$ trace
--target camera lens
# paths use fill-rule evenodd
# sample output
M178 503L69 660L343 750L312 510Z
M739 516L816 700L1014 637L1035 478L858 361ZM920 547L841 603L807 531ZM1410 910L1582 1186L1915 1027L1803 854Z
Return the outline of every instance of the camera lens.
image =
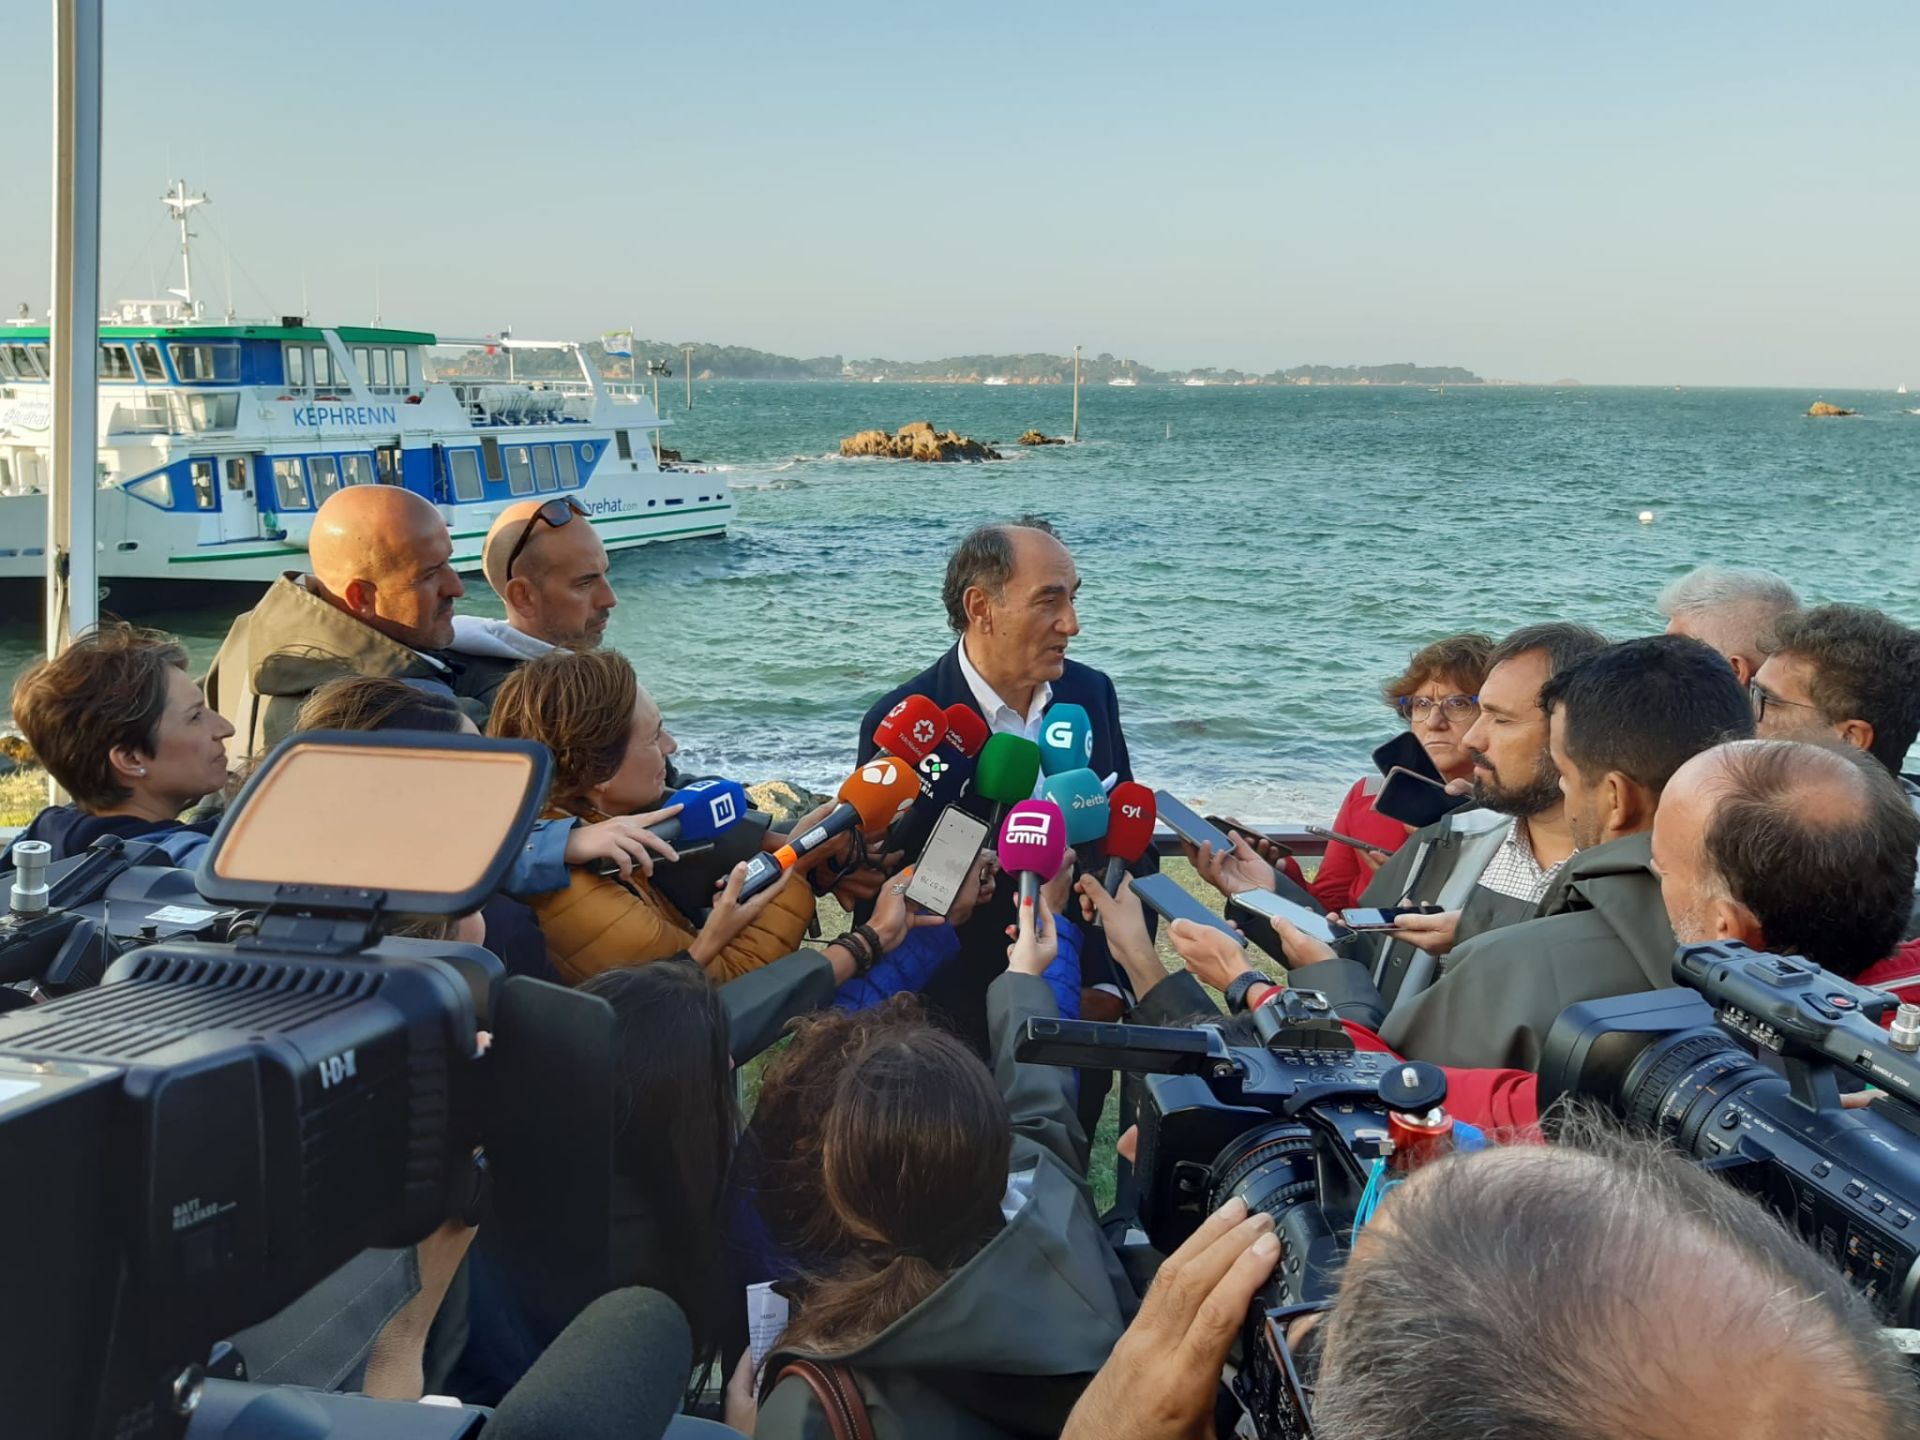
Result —
M1303 1125L1283 1124L1253 1128L1234 1138L1215 1159L1212 1166L1213 1184L1208 1203L1209 1213L1237 1195L1252 1212L1265 1212L1278 1217L1293 1205L1317 1197L1313 1134Z
M1624 1113L1630 1127L1644 1133L1657 1133L1691 1154L1696 1152L1701 1125L1719 1103L1750 1084L1779 1077L1724 1035L1711 1031L1692 1031L1650 1047L1637 1059L1623 1087Z

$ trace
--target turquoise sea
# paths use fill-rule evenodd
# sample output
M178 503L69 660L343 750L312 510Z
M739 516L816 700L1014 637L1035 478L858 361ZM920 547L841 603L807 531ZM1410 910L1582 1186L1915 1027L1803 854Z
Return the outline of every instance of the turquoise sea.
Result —
M1663 583L1703 560L1765 564L1791 577L1809 599L1863 601L1920 624L1920 415L1892 393L1576 388L1090 388L1083 392L1081 444L1024 451L1008 443L1004 463L944 466L837 458L838 439L859 429L923 420L1005 443L1029 427L1065 434L1072 400L1068 387L700 383L689 414L677 385L663 395L670 445L726 473L740 510L727 539L662 545L615 558L620 604L608 637L635 661L694 768L832 787L851 763L856 723L873 696L930 662L949 641L937 592L948 547L972 523L1031 510L1052 519L1073 548L1084 582L1075 655L1114 676L1139 778L1246 816L1324 821L1393 723L1376 690L1416 645L1461 627L1494 632L1546 617L1586 620L1620 639L1659 628L1653 600ZM149 614L209 658L241 597L223 606ZM7 681L39 644L36 616L0 616L0 677ZM1861 411L1857 419L1807 419L1815 397ZM474 576L471 608L499 614L497 603Z

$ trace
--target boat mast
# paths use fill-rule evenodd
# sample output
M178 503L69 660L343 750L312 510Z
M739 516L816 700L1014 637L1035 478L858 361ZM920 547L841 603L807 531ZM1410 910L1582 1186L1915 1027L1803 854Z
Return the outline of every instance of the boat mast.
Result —
M209 202L205 194L189 195L184 180L175 180L172 190L161 197L180 229L180 250L183 274L183 286L168 291L185 301L190 317L198 319L200 310L192 298L190 240L195 237L189 228L188 215L193 208Z

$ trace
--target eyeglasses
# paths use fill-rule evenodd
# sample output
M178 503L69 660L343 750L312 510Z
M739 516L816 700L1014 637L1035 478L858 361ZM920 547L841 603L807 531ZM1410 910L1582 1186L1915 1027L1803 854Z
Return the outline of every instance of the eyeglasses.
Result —
M1480 707L1478 695L1453 694L1442 697L1418 696L1401 697L1394 702L1394 707L1402 717L1410 722L1425 722L1431 720L1437 708L1450 721L1463 721L1475 715Z
M515 562L528 544L537 525L543 520L550 526L557 529L569 523L575 515L584 517L588 514L577 502L567 496L542 503L527 519L517 540L507 558L504 574L504 579L511 579Z
M1769 706L1780 707L1818 709L1816 705L1806 702L1796 702L1785 699L1769 691L1757 679L1748 681L1748 692L1757 723L1763 721Z

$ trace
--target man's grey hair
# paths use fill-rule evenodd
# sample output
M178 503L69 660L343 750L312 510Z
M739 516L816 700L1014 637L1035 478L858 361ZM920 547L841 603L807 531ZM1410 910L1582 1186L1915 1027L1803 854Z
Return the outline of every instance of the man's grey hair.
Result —
M1000 599L1016 565L1012 531L1018 529L1033 530L1058 538L1058 533L1047 519L1026 513L1012 521L990 523L976 527L964 537L949 558L941 594L950 627L956 634L964 634L969 626L964 604L966 592L977 585L995 599Z
M1389 1197L1352 1254L1327 1326L1313 1417L1318 1440L1610 1440L1649 1435L1737 1435L1746 1440L1882 1440L1912 1434L1915 1386L1868 1304L1833 1266L1755 1201L1670 1149L1616 1135L1579 1116L1560 1128L1553 1147L1515 1146L1451 1157L1420 1171Z
M1694 626L1696 634L1729 657L1738 654L1756 662L1771 654L1771 632L1775 620L1800 610L1802 602L1788 580L1769 570L1751 567L1734 567L1708 563L1670 583L1657 598L1658 611L1669 620L1681 617L1710 617L1707 624Z

